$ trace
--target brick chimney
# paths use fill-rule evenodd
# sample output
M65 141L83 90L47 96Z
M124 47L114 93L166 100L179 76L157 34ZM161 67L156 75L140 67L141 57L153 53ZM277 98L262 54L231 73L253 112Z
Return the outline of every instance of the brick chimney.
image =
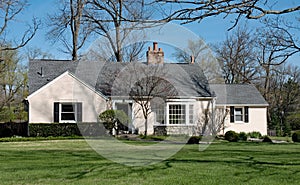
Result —
M195 58L192 54L190 57L190 63L193 64L195 63Z
M164 62L164 53L162 49L163 48L158 48L158 44L157 42L153 42L153 51L151 47L148 47L148 50L146 54L147 56L147 64L163 64Z

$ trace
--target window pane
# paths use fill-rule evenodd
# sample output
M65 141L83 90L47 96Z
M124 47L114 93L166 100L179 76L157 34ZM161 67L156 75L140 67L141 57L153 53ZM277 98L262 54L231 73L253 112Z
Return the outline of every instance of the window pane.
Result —
M235 114L238 115L242 115L243 113L242 108L236 108L235 110Z
M165 124L165 120L164 122L165 116L165 109L164 104L154 104L152 108L152 110L155 114L156 118L156 122L161 124Z
M74 112L75 111L74 108L75 106L71 104L62 104L62 110L60 111L65 112Z
M243 121L243 109L241 108L235 108L235 121Z
M238 115L235 116L237 122L238 121L243 121L242 117L244 116Z
M194 118L193 114L194 114L193 108L194 106L193 105L189 105L189 122L190 124L194 124Z
M185 124L186 122L186 106L184 105L169 105L169 124Z
M61 120L70 120L75 121L75 114L73 113L62 113L61 116Z

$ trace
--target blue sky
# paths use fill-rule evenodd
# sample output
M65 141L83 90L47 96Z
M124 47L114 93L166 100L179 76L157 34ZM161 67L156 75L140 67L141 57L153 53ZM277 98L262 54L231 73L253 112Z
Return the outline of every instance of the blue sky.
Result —
M215 44L223 41L228 33L227 29L231 27L232 23L230 19L225 19L221 16L217 16L219 17L214 17L205 19L199 23L196 22L191 24L183 25L186 28L190 30L196 34L203 39L206 43L211 44ZM14 24L10 31L10 38L17 38L21 34L24 29L25 22L30 22L33 16L40 18L44 22L48 14L55 11L57 7L57 3L60 0L43 0L45 1L37 0L29 0L30 5L18 18L18 24ZM44 24L38 32L34 39L27 45L30 47L40 48L44 51L51 53L55 58L60 59L68 59L70 57L59 51L60 45L58 44L53 44L46 38L46 34L48 30L46 25ZM297 0L293 0L285 1L281 0L277 6L280 8L284 8L295 5L297 2ZM254 28L259 22L255 20L245 22L240 25L246 25L251 28ZM300 66L300 58L299 54L291 58L289 62ZM292 17L296 15L293 14L288 16ZM167 52L165 56L170 56ZM89 44L85 47L88 48Z

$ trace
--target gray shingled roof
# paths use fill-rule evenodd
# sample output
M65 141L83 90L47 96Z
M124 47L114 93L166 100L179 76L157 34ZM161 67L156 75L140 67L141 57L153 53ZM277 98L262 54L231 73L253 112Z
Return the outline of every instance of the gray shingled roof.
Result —
M121 63L101 62L83 61L77 62L65 60L31 60L29 63L29 71L28 75L29 81L29 94L31 94L68 70L78 78L92 87L97 91L107 96L125 96L124 91L118 91L117 89L123 86L128 89L129 89L126 85L129 79L133 76L133 72L128 72L131 67L132 70L133 64L131 63ZM207 80L201 68L198 64L182 64L166 63L162 65L158 76L161 75L174 86L179 93L176 93L180 96L212 97L212 93L209 88ZM141 71L137 70L137 74L143 75Z
M216 103L222 105L226 104L227 105L256 105L267 106L268 104L260 93L254 85L248 84L211 84L210 87L216 94L217 98Z

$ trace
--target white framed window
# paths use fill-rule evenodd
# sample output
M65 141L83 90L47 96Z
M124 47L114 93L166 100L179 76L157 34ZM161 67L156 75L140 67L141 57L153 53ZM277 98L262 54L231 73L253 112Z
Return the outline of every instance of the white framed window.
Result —
M155 124L166 124L165 121L165 104L154 104L152 108L152 110L155 114Z
M169 106L169 124L185 124L186 122L186 105L178 104L172 104L170 105Z
M183 103L177 103L173 102L175 103L168 103L167 106L167 114L168 112L167 119L167 124L174 125L181 125L194 124L194 106L193 104Z
M76 122L77 118L77 104L75 103L60 103L60 122Z
M194 124L194 105L193 104L189 104L189 124Z
M248 106L242 107L237 107L231 106L230 109L230 122L233 123L248 123L249 121L249 108Z
M69 123L82 122L82 103L72 102L54 102L54 122L65 123Z
M243 116L244 118L243 109L244 108L239 107L238 108L234 108L234 113L235 121L238 122L243 122L244 121Z

